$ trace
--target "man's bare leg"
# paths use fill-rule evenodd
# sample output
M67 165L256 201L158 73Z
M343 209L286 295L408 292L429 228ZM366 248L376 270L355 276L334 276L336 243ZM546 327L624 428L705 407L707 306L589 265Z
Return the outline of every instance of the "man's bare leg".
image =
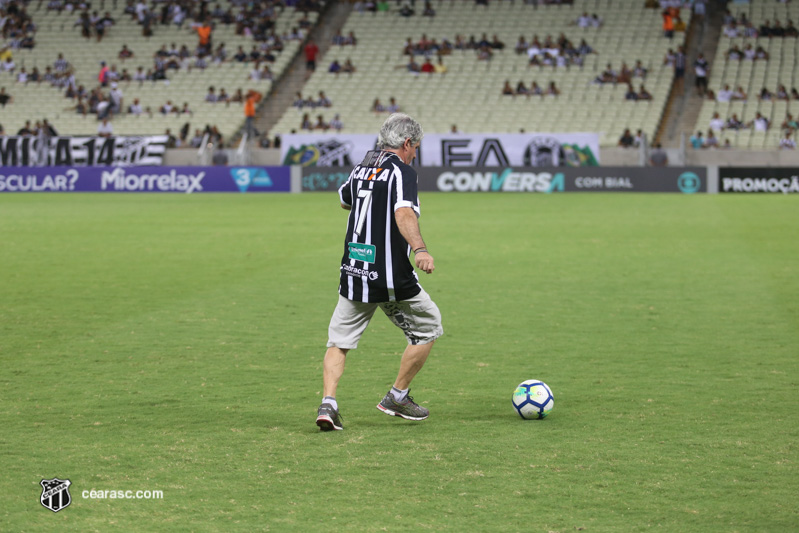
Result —
M415 376L424 365L428 357L434 343L434 341L429 343L413 345L409 344L405 350L402 357L399 372L393 387L399 390L404 390L409 388L411 382Z
M325 354L323 368L323 384L324 396L335 398L338 383L344 371L346 356L349 350L341 349L337 347L329 347Z

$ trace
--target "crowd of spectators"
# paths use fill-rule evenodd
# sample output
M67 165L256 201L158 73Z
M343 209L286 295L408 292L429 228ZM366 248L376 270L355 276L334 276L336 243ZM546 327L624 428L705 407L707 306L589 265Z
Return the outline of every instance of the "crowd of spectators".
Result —
M636 60L635 66L631 68L623 61L619 70L614 69L611 63L608 63L605 68L593 81L594 84L614 84L621 83L630 85L635 78L645 79L649 70L644 66L640 60Z
M16 49L31 49L35 47L35 36L38 28L27 11L27 2L12 0L5 2L0 2L0 34L5 44L0 47L0 53Z
M511 84L510 80L506 80L503 86L501 93L504 96L527 96L525 97L538 96L542 97L547 96L557 96L561 94L561 90L559 89L554 81L550 81L546 87L542 87L538 85L537 81L533 80L529 87L521 80L517 83L515 87Z
M799 91L793 86L789 91L784 84L779 84L773 92L767 87L763 87L757 94L758 101L786 101L799 100ZM747 101L748 97L747 93L740 84L734 91L727 83L723 87L716 92L711 90L706 93L708 99L723 103L737 101Z
M784 25L780 20L774 19L773 23L769 20L764 20L760 26L755 26L745 12L741 12L737 17L732 14L728 8L724 15L722 31L723 35L729 38L794 38L799 37L799 32L790 18Z

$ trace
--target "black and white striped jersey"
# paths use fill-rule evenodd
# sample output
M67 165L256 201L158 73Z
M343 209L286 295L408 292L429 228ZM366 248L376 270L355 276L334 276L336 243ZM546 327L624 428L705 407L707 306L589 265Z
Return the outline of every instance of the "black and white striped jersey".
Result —
M351 206L342 260L339 293L349 300L364 302L381 302L403 300L416 296L421 290L414 268L409 258L410 246L399 231L394 215L396 208L411 207L418 217L420 213L416 171L391 152L377 150L368 152L363 161L353 169L347 180L339 189L341 204Z

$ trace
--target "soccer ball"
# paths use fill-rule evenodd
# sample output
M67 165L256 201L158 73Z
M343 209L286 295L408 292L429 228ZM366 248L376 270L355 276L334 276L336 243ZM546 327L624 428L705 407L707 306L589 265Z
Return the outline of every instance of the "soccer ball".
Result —
M524 419L542 419L548 416L554 406L554 398L550 388L546 384L539 380L531 379L523 382L516 387L512 397L512 403L517 413Z

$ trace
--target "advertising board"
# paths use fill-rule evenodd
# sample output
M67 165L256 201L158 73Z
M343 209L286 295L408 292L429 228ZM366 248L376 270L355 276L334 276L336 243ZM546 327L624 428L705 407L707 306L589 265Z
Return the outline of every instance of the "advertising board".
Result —
M290 168L284 167L138 167L0 167L0 192L159 192L182 193L220 192L287 192L291 191Z

